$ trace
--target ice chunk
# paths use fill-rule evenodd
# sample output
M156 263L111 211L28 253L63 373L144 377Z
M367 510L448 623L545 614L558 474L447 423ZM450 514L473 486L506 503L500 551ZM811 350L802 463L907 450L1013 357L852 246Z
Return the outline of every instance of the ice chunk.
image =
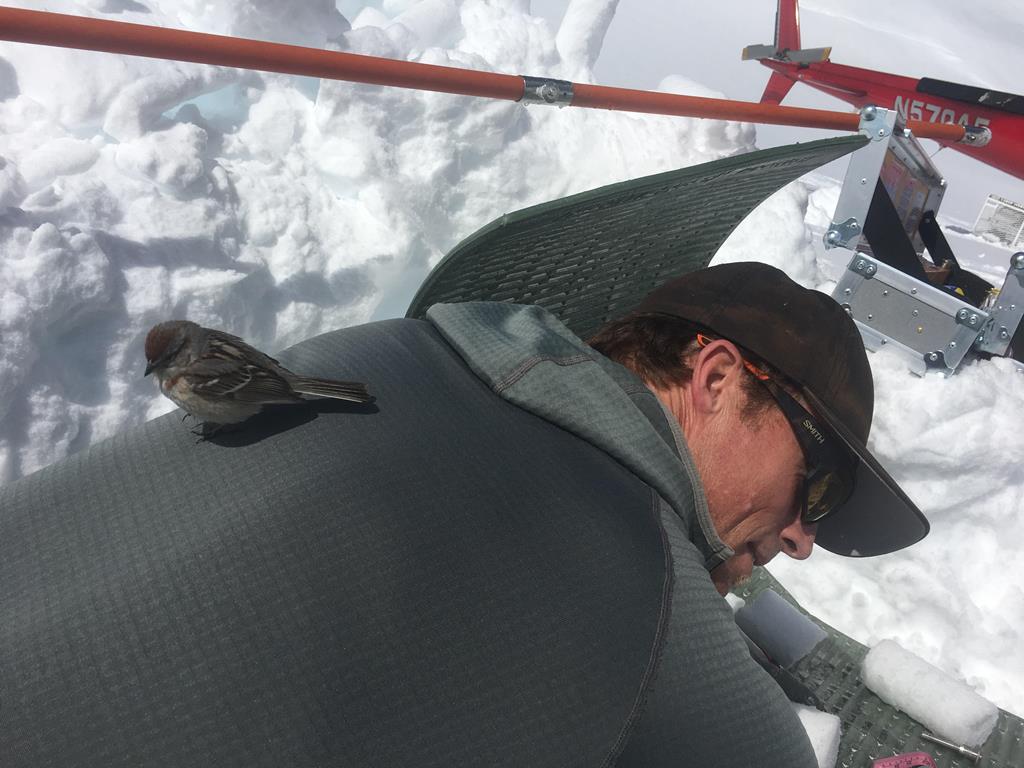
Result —
M12 206L18 205L26 194L26 187L24 179L19 172L17 167L11 162L0 156L0 210Z
M68 137L60 137L46 142L24 156L19 163L19 169L27 184L29 191L37 191L50 183L59 176L80 174L89 170L99 158L99 150L92 142Z
M311 47L323 47L325 42L336 38L349 28L348 22L338 9L335 0L301 0L297 2L276 0L176 0L161 3L180 19L180 26L211 33Z
M619 0L572 0L566 10L557 34L556 43L558 51L570 72L577 73L569 76L575 78L593 68L600 53L606 33L614 17Z
M351 23L351 28L355 30L367 27L373 27L382 28L387 26L390 22L390 18L379 9L372 6L364 6L358 13Z
M105 132L119 141L124 142L141 137L160 123L162 114L189 100L232 84L240 76L231 70L174 63L175 67L139 78L123 87L111 101L105 116L103 126Z
M18 81L17 73L13 65L4 58L0 58L0 101L16 97L20 92Z
M456 39L461 32L461 24L458 5L452 0L422 0L396 16L394 21L407 27L423 47L434 46L448 47L457 41Z
M152 132L134 140L121 142L116 151L116 161L118 166L127 173L155 181L159 184L176 192L185 190L204 175L204 157L206 153L208 139L206 131L195 125L186 123L172 126L165 130Z
M839 717L816 709L812 707L794 703L793 707L810 740L819 768L832 768L836 765L841 737L841 722Z
M734 613L747 604L746 601L730 592L725 595L725 599Z
M735 617L738 625L772 660L783 667L787 667L802 658L827 636L825 632L774 591L767 589L736 612Z
M976 747L984 743L995 726L998 716L998 708L964 683L953 678L891 640L883 640L871 649L864 660L861 672L865 684L883 700L912 716L937 735L967 746Z

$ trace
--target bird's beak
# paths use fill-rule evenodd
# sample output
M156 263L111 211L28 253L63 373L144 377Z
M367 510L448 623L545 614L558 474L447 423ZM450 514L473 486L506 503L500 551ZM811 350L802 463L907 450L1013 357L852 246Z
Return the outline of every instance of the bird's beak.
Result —
M154 367L154 363L147 363L144 374L144 377L150 375Z

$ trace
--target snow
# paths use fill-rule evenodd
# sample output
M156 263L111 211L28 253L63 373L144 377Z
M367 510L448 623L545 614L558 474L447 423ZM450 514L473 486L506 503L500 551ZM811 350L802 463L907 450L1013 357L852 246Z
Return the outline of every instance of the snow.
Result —
M969 747L978 747L986 741L994 728L998 718L998 708L963 683L950 677L939 669L907 651L894 641L884 640L869 651L862 664L862 677L866 685L883 700L909 714L929 729L933 734Z
M793 708L808 735L819 768L832 768L836 765L842 733L840 717L820 711L813 707L794 703Z
M752 150L758 135L752 125L542 107L84 52L1 43L0 65L0 482L9 482L174 407L143 376L143 334L157 322L181 316L238 334L262 348L274 351L326 330L401 314L430 267L458 241L503 213L604 184ZM774 561L771 569L811 612L866 644L890 638L1002 706L1024 714L1024 553L1023 377L1005 360L972 364L954 378L910 376L902 362L887 353L872 355L877 400L871 447L931 518L933 531L923 543L903 553L859 561L816 551L808 562ZM603 40L641 10L607 0L572 0L560 25L531 12L527 0L386 0L367 6L357 0L262 0L49 0L46 9L478 69L588 79L601 71ZM834 206L836 183L814 175L775 194L733 234L718 260L759 259L779 266L804 284L830 290L839 269L816 237ZM714 96L723 86L709 79L723 51L700 46L702 63L663 69L648 87ZM963 260L1001 277L1008 256L990 244L963 238L953 244ZM974 23L972 42L1004 52L1019 26ZM732 25L727 10L705 24ZM770 35L771 19L749 41ZM739 29L749 20L732 11Z
M566 67L563 76L571 80L589 79L600 53L604 38L615 15L618 0L580 0L569 5L559 27L556 39L556 47Z
M745 600L730 592L725 595L726 602L727 602L734 614L746 605L746 601Z

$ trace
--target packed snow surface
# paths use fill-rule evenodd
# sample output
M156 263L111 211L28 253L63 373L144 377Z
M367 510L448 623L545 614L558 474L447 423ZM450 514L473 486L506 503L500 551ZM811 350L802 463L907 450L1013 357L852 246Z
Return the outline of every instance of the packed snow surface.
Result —
M25 45L0 44L0 481L7 483L173 407L142 374L144 332L156 322L181 317L236 333L270 352L334 328L402 314L428 269L459 240L503 213L600 185L755 149L755 128L746 124L551 108ZM932 535L907 552L860 561L816 552L808 562L778 562L772 569L811 612L867 644L889 637L1006 708L1024 713L1024 514L1024 378L1005 360L972 364L954 378L914 378L894 355L872 355L877 385L872 448L932 520ZM528 0L384 0L373 5L327 0L49 0L47 10L242 36L484 70L591 80L606 30L617 21L615 0L572 0L559 26L531 14ZM719 260L759 259L779 266L805 285L831 290L837 267L822 255L811 234L835 194L835 182L819 180L793 184L770 199L733 234ZM660 89L707 95L700 71L665 72ZM985 261L997 273L1002 253Z

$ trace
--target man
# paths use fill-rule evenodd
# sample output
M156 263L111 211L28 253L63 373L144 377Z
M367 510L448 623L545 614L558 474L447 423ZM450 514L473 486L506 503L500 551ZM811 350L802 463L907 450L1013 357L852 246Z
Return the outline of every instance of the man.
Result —
M670 284L651 294L634 315L613 323L591 340L592 346L639 375L680 424L703 481L715 528L736 553L711 575L722 593L781 551L800 560L808 557L816 535L824 546L840 555L865 556L889 553L914 543L928 533L927 521L865 447L873 406L873 387L870 369L856 327L837 303L816 291L800 289L780 271L758 264L738 264L704 270ZM732 425L713 422L722 415L738 416L747 423L757 444L752 451L737 443L750 435ZM741 408L722 408L719 399L731 394L740 396ZM763 528L765 536L744 538L738 525ZM795 516L786 502L795 497L802 513ZM708 328L728 338L707 341ZM851 510L842 516L835 515L844 504ZM764 455L763 445L773 446L771 455Z
M907 545L928 532L926 522L863 448L873 403L869 368L853 323L831 299L802 289L775 269L751 264L714 267L656 290L633 316L600 332L590 348L539 308L489 303L434 306L425 321L392 320L325 334L281 355L282 364L313 376L365 380L378 399L372 406L320 404L256 416L241 429L197 445L175 415L156 420L3 489L0 496L0 765L365 766L814 765L809 743L779 688L751 659L719 594L779 551L806 558L815 539L844 554L873 554Z
M856 327L844 310L826 295L801 288L776 269L758 264L734 264L715 267L683 277L653 292L631 316L612 323L591 340L592 346L636 373L655 394L685 438L678 442L684 463L688 452L705 491L706 517L698 494L695 507L700 530L690 529L689 542L680 542L677 517L664 516L677 566L685 558L686 543L694 543L705 553L715 587L722 594L781 552L800 560L809 557L815 540L838 554L853 556L884 554L911 545L928 534L928 522L865 447L873 406L873 387L869 365ZM682 748L678 719L690 700L695 650L715 655L686 631L696 612L677 593L666 652L650 708L619 763L634 765L671 764L671 755ZM750 749L750 765L774 764L749 741L739 750ZM780 750L792 731L773 724ZM749 722L757 721L756 709L745 710ZM720 679L739 672L734 664ZM763 717L779 712L765 707Z

